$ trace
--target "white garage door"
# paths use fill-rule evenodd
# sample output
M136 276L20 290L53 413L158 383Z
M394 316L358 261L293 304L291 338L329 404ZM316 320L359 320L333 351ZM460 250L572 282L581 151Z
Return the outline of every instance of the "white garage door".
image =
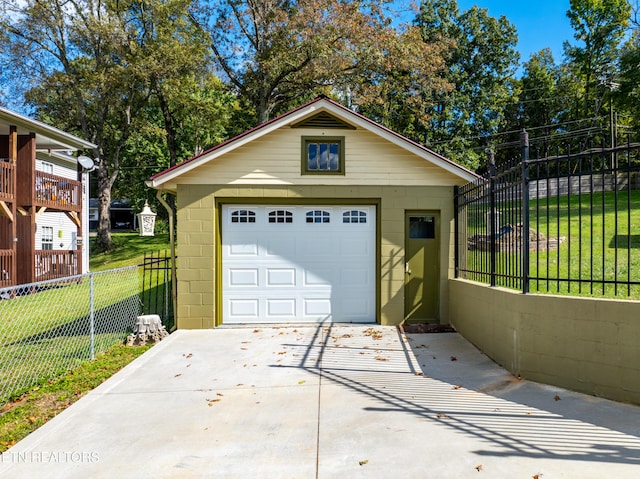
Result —
M222 267L223 289L223 324L300 322L315 323L325 321L348 322L375 322L375 237L375 206L267 206L225 205L222 209Z

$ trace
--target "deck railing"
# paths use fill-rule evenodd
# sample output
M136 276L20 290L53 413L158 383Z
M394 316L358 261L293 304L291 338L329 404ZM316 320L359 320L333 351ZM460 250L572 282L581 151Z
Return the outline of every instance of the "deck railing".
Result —
M13 173L15 166L11 163L4 159L0 159L0 200L8 200L13 201L15 194L15 187L13 179Z
M74 211L81 211L81 182L52 174L36 171L34 202L37 206L45 206L50 208Z
M43 281L62 278L77 275L81 273L80 268L80 250L63 251L59 250L35 250L36 277L37 281Z
M15 252L12 250L0 250L0 288L14 285L13 279L11 275L15 258Z

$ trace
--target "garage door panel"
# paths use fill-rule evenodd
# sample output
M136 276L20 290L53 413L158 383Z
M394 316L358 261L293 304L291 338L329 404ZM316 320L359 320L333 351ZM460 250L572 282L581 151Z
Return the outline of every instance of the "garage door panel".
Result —
M242 318L259 318L259 301L256 299L231 299L228 303L231 317Z
M296 268L266 268L266 287L273 287L271 286L279 287L287 286L296 287Z
M319 286L331 286L333 282L334 271L328 269L314 268L312 269L306 269L302 271L303 277L303 286L307 288L311 287L311 288Z
M341 284L345 287L349 288L355 286L367 286L371 284L372 277L367 269L344 269L340 271Z
M299 206L243 206L224 205L223 210L222 233L223 323L352 321L350 322L375 322L375 207ZM307 217L311 211L314 223L307 223ZM348 221L343 221L346 212Z
M296 299L266 299L266 315L268 318L272 318L276 317L292 319L296 317Z
M259 285L258 279L259 273L259 269L237 269L229 269L229 279L228 279L230 287L243 286L254 286L254 287Z
M258 244L234 243L229 245L229 256L258 256Z

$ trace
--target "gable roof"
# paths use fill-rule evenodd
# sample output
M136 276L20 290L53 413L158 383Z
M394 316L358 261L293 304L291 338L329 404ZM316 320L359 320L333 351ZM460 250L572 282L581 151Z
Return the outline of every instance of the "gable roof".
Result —
M336 121L343 122L355 128L361 128L369 131L410 152L466 181L472 181L478 178L476 174L456 163L360 114L349 109L341 104L326 97L319 97L282 115L266 122L181 163L152 176L150 180L146 182L148 186L158 189L164 189L163 185L192 170L210 161L284 126L296 127L307 120L316 117L321 113L335 117Z

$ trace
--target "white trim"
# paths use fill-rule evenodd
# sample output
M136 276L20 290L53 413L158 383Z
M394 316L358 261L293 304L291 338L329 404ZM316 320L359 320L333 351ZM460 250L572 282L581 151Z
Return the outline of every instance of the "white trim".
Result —
M24 130L29 133L36 133L36 145L38 149L43 150L49 149L54 150L94 149L98 146L78 137L36 120L27 117L2 107L0 107L0 123L9 126L15 126ZM37 137L40 136L44 143L39 143Z

